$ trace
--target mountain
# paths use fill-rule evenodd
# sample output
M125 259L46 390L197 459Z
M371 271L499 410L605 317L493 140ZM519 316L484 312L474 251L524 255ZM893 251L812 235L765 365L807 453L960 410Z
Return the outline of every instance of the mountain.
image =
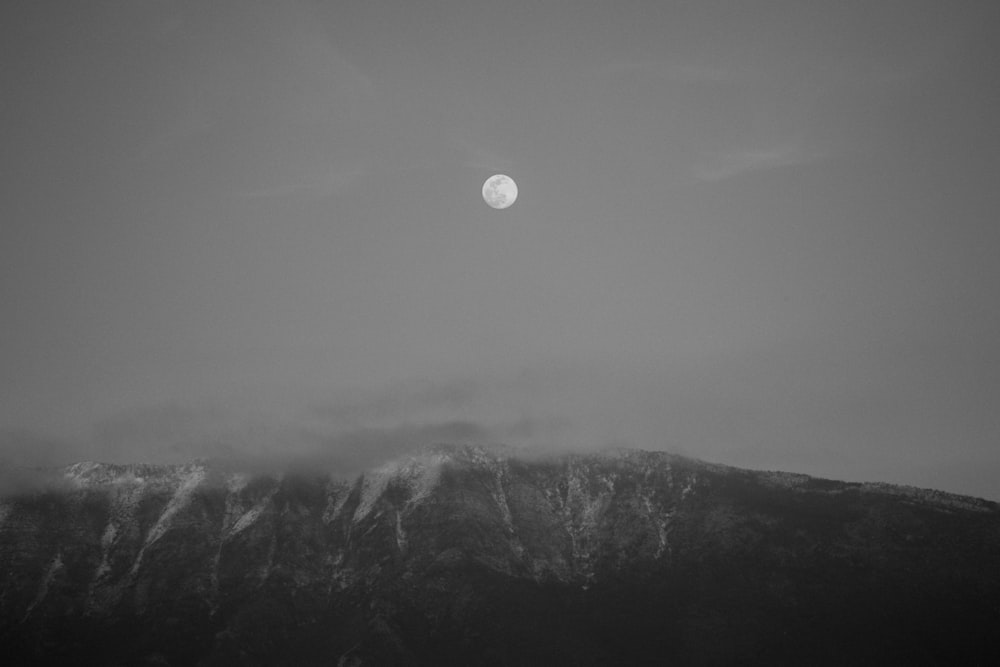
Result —
M0 652L6 664L197 665L539 665L676 664L917 665L1000 664L1000 506L990 501L907 487L837 482L797 474L743 470L663 453L631 450L523 459L502 448L435 446L348 481L320 473L249 473L205 462L174 466L79 463L59 471L56 480L0 499Z

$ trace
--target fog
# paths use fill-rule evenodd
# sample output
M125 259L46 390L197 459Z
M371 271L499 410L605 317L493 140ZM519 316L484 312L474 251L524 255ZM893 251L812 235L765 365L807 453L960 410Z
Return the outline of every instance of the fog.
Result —
M419 380L383 388L316 391L266 403L263 397L198 404L168 403L119 412L97 422L84 437L57 439L22 431L5 433L1 451L7 467L43 467L87 460L114 462L183 463L197 458L276 469L303 467L348 477L437 443L503 445L520 454L587 452L623 447L668 451L716 462L751 468L784 470L853 481L885 481L928 486L994 498L993 479L965 461L952 460L933 428L943 417L961 419L964 403L934 407L921 392L896 396L894 405L877 386L863 392L864 376L885 373L862 362L843 378L810 373L809 361L788 349L770 356L762 351L756 364L733 360L663 370L553 365L496 375L492 380L456 378L434 382Z

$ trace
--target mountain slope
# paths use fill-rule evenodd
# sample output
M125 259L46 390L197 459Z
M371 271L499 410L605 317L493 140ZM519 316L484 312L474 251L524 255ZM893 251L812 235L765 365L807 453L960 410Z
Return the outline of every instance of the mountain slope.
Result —
M1000 656L991 639L1000 622L1000 510L995 503L938 492L875 484L854 484L723 467L663 453L632 451L523 460L497 449L441 445L348 481L320 475L252 474L201 464L170 466L77 464L62 471L61 484L1 500L0 514L0 652L26 664L66 660L113 664L652 664L672 660L688 664L988 664Z

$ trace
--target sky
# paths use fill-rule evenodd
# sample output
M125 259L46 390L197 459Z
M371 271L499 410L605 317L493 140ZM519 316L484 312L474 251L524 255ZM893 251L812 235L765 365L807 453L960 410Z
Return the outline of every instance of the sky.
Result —
M385 2L97 1L6 2L0 12L0 430L0 459L20 466L82 460L174 462L200 456L303 456L358 470L432 441L503 442L521 448L635 447L671 451L722 463L860 481L889 481L1000 499L1000 86L1000 11L996 2L844 1ZM508 210L492 210L481 199L482 182L498 172L516 179L520 197Z

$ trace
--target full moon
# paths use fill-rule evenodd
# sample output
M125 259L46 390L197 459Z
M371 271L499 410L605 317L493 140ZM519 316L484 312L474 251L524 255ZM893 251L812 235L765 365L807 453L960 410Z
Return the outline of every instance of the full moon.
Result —
M482 190L482 194L483 198L488 205L495 209L505 209L512 205L515 201L518 195L518 189L516 184L512 178L502 174L497 174L487 179L483 185Z

